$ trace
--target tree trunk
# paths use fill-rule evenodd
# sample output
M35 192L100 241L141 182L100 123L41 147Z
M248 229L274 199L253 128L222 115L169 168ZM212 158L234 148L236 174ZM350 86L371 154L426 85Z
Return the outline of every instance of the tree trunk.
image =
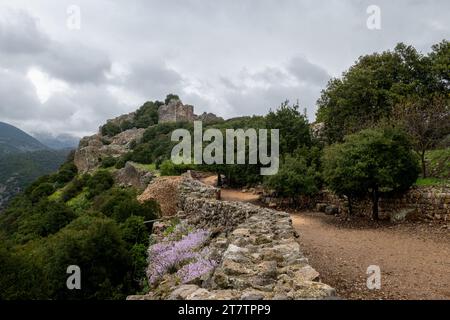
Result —
M217 187L221 187L222 185L222 179L221 174L219 171L217 178Z
M350 196L348 196L348 200L349 214L350 215L352 216L353 215L352 200Z
M423 178L426 178L427 177L426 170L426 165L425 154L425 150L423 150L421 154L421 160L422 168L422 172Z
M372 216L373 220L379 220L378 209L378 202L379 196L378 191L378 187L374 187L372 192L373 194L373 200L372 198L373 204L373 209Z

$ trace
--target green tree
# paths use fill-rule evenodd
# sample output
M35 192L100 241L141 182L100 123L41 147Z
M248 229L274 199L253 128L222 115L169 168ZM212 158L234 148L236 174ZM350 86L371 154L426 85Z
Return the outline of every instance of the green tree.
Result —
M285 159L281 164L281 166L277 174L267 178L265 182L265 186L276 191L280 196L287 197L294 199L301 195L306 195L308 196L316 194L319 190L319 180L315 169L307 166L306 158L287 155Z
M55 190L53 183L49 183L47 182L41 184L35 188L33 190L31 193L30 198L33 202L37 202L41 199L48 196L54 192Z
M378 220L378 200L381 192L399 192L407 190L417 179L419 171L418 161L404 132L391 128L382 129L367 129L355 134L346 137L343 143L330 146L325 151L323 163L324 167L323 173L325 181L331 190L338 194L347 196L349 200L349 208L351 213L351 204L352 198L370 194L372 198L373 206L372 218Z
M162 103L162 102L155 101L157 102L149 102L151 101L147 102L138 109L135 114L134 121L135 124L137 128L147 128L158 123L159 116L158 114L158 110Z
M407 46L401 43L396 46L394 50L363 56L339 79L331 79L317 103L319 108L317 114L317 121L325 123L325 133L330 143L342 140L344 136L372 126L382 119L390 117L394 106L401 102L410 95L417 95L422 96L438 92L448 94L448 81L444 79L448 74L448 68L445 69L446 58L448 62L448 43L445 42L439 46L435 46L433 51L428 57L419 53L411 46Z
M168 94L165 99L165 100L164 104L167 105L168 105L171 100L180 100L179 96L174 94Z
M119 125L116 124L112 122L107 122L106 124L102 126L100 131L103 136L107 136L112 137L118 134L122 131Z
M141 204L136 198L136 192L131 189L125 189L114 188L102 194L95 199L94 208L95 209L101 212L106 216L111 218L120 223L125 221L132 216L142 216L146 220L151 220L157 218L159 215L159 205L154 201L148 201Z
M309 146L311 143L310 131L308 121L305 115L300 113L298 104L289 105L289 101L285 101L276 111L270 111L266 118L266 125L268 129L280 129L280 154L284 154L291 153L295 150L303 146Z
M74 221L60 232L47 240L45 249L42 253L46 259L45 271L51 291L51 298L56 299L123 299L129 291L136 290L137 285L133 280L132 270L133 268L131 255L126 248L126 243L121 237L121 233L117 224L112 220L93 215L87 215ZM81 282L82 290L67 290L66 284L67 276L66 270L69 265L78 265L82 271Z
M109 171L103 170L99 170L90 177L86 184L88 189L88 196L87 194L88 199L91 199L96 196L109 189L113 186L114 182L112 175Z
M449 97L442 95L435 95L431 96L425 96L421 97L417 96L406 99L404 102L396 106L394 113L395 119L408 134L413 142L414 149L420 158L422 166L422 175L425 179L427 175L426 161L425 157L426 151L436 147L441 140L450 133L450 116Z

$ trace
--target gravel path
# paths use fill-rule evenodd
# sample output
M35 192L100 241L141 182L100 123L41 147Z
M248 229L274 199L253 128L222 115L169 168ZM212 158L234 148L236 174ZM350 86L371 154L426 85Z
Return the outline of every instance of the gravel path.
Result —
M450 299L450 238L448 229L436 224L431 225L423 223L408 223L393 225L366 221L344 222L333 216L327 216L321 213L303 213L292 214L293 225L300 235L300 241L304 254L310 259L310 263L321 275L322 281L336 288L338 295L344 298L353 299ZM368 265L378 265L381 270L381 290L369 290L366 285L367 276L366 272Z

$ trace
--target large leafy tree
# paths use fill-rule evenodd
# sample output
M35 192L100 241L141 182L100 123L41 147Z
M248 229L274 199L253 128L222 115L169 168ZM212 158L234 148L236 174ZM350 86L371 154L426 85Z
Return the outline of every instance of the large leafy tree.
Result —
M317 120L326 124L325 132L329 142L341 141L345 135L350 134L371 126L381 119L390 117L394 106L401 102L410 95L417 95L422 96L437 93L449 94L448 82L449 74L448 62L450 58L449 44L446 40L439 44L434 46L432 52L428 55L420 54L414 47L399 43L394 50L362 56L340 79L331 79L318 101Z
M323 163L324 167L323 174L325 181L331 190L338 194L347 196L349 200L349 208L351 212L352 199L371 194L373 204L372 217L378 220L378 200L381 193L386 192L399 192L407 190L417 179L419 170L417 158L412 151L410 143L406 135L401 130L390 128L382 129L367 129L355 134L346 137L343 143L330 146L325 151Z
M422 176L426 178L427 174L425 155L426 151L435 147L446 135L450 134L450 117L449 96L442 95L424 96L426 97L415 96L396 106L394 110L395 119L409 135L413 143L414 149L420 157L422 166Z
M279 108L274 111L270 111L266 118L266 126L270 129L280 129L280 154L291 153L297 149L304 146L309 146L311 143L309 124L306 116L299 111L299 105L297 104L290 105L288 101L283 102Z

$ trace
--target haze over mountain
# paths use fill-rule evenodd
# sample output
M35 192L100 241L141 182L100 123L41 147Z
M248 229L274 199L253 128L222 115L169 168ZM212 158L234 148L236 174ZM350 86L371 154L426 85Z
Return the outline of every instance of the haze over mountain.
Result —
M33 133L34 137L46 146L50 148L55 150L70 149L75 149L78 145L80 138L69 134L60 134L55 136L51 134L47 133Z

